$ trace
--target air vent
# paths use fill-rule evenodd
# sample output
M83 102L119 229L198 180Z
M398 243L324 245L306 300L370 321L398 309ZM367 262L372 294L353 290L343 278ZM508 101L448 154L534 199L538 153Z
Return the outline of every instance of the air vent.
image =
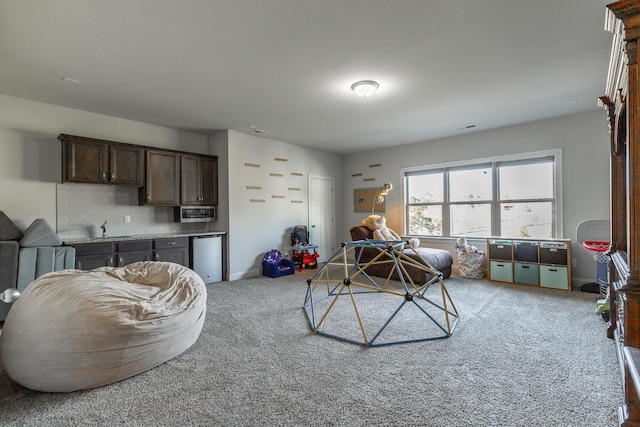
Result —
M267 131L266 130L260 129L255 126L250 125L249 127L250 129L250 133L257 135L268 135L271 133Z

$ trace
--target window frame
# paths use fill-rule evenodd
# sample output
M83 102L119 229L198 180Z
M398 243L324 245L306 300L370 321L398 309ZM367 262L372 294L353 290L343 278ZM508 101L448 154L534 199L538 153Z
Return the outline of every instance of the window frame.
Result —
M406 236L430 239L453 239L458 236L444 235L451 232L450 215L449 207L453 204L469 204L465 202L457 202L453 203L449 200L450 196L447 190L449 185L447 171L458 169L470 169L490 165L492 170L492 178L493 196L489 202L481 201L476 203L489 203L492 207L492 214L491 223L492 231L499 228L500 215L493 210L499 209L501 204L512 200L500 200L497 165L502 165L512 163L534 163L538 160L549 158L553 163L553 185L552 238L561 238L564 234L563 224L562 171L562 148L498 156L426 165L407 167L400 169L403 195L403 208L402 227ZM409 234L409 216L408 187L407 176L416 175L422 172L438 172L445 172L443 177L444 193L443 203L435 202L430 205L442 205L443 225L443 236L419 235ZM516 199L517 202L547 200L549 199ZM477 238L504 237L516 238L518 236L485 236Z

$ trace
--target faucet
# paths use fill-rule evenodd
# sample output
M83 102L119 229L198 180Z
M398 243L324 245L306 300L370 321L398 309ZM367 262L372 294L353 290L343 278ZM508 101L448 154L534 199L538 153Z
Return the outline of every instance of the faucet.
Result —
M100 227L102 230L102 236L103 238L106 237L107 233L106 224L107 226L107 222L105 219L105 221Z

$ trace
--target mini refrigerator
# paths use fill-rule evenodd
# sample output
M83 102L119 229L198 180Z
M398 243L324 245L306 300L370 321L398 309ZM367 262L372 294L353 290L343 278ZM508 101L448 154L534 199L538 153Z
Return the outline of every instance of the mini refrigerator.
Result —
M208 235L206 236L195 236L191 238L191 267L203 280L205 284L208 284L222 281L222 235Z

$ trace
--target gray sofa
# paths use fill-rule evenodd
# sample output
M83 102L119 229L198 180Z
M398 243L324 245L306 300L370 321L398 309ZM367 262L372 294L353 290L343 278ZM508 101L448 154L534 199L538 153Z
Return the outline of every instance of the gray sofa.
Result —
M75 267L75 248L62 246L62 242L55 232L44 219L36 219L24 233L0 210L0 293L9 288L16 288L22 292L32 281L46 273ZM4 321L12 304L0 303L0 321Z

